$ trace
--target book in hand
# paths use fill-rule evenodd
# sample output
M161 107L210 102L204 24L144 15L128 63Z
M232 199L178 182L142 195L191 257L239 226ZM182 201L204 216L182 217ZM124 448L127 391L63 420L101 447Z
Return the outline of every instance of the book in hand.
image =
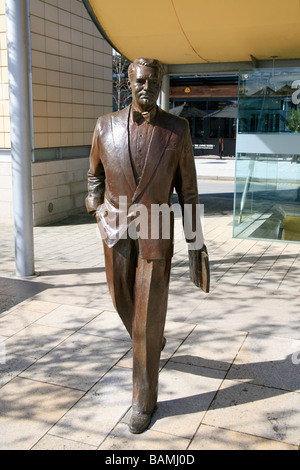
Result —
M202 289L205 293L209 293L210 287L210 273L209 258L206 246L204 245L202 249L198 250L189 250L190 277L194 284L198 287Z

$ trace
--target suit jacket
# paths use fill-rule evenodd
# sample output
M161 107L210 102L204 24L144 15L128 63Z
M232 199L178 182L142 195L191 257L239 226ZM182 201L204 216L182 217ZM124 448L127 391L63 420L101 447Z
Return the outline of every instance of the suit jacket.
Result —
M131 105L122 110L99 118L95 128L90 156L90 168L88 172L88 196L86 200L86 205L89 212L99 217L102 234L108 246L114 246L124 234L132 222L137 223L140 205L147 209L147 233L138 233L139 254L144 259L162 259L171 258L173 254L173 233L174 221L173 213L169 211L170 234L166 239L162 228L153 227L153 219L151 215L151 205L170 207L172 203L172 197L175 187L181 207L188 203L193 208L192 223L195 228L197 214L196 207L199 203L195 165L188 121L157 108L156 122L149 147L143 172L138 186L135 180L129 152L129 121ZM195 239L186 240L192 243ZM120 198L124 201L120 205Z

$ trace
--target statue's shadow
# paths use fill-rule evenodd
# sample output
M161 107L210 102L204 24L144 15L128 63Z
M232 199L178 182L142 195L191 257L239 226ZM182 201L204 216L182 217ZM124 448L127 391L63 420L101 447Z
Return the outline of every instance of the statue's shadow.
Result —
M186 383L194 381L192 375L203 376L204 389L206 379L215 379L217 385L213 391L211 385L209 391L182 397L179 393L173 392L176 397L158 402L158 409L153 418L153 422L168 417L203 412L209 409L217 409L228 408L271 398L300 390L300 376L299 372L300 352L289 355L285 359L276 361L257 362L242 364L233 364L201 358L201 366L194 366L195 362L200 363L200 358L188 355L177 356L167 363L168 375L177 372L181 375L178 386L186 374ZM219 386L224 382L224 387ZM162 393L164 387L162 382Z

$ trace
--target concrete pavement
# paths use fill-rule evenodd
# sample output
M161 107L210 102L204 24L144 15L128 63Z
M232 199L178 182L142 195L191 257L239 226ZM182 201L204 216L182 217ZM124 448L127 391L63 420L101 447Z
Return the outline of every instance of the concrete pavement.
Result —
M106 284L102 249L95 224L85 213L54 225L34 228L37 277L28 281L13 278L14 266L13 230L8 227L0 227L1 275L0 280L0 449L69 450L257 450L298 450L300 443L300 311L299 304L300 244L277 243L232 239L232 198L205 195L205 236L210 255L212 281L211 292L207 296L189 281L186 245L183 239L180 218L176 218L176 236L166 329L167 345L162 354L158 409L148 430L142 435L130 435L127 426L130 414L131 390L131 343L112 305ZM226 165L203 160L196 162L199 174L204 176L203 188L209 179L220 181L226 167L232 180L232 161ZM199 171L210 165L215 173Z
M224 157L221 159L215 156L208 156L206 157L196 157L195 162L197 173L201 179L210 179L212 178L217 181L221 180L226 181L233 181L235 176L235 159L230 157Z

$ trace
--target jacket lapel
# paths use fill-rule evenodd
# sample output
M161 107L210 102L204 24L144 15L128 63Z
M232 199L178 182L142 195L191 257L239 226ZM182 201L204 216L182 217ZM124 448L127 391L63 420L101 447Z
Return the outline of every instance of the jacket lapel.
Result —
M145 164L139 185L137 186L132 199L133 203L138 197L145 189L151 180L153 175L163 156L172 134L174 123L174 119L168 119L169 116L165 113L158 107L156 121L153 132L147 155ZM165 118L167 115L167 119Z
M121 168L133 194L137 188L131 163L130 159L129 148L129 137L128 133L129 119L129 114L131 107L129 106L120 111L117 115L113 114L111 119L113 139L117 157L117 160L121 167Z

